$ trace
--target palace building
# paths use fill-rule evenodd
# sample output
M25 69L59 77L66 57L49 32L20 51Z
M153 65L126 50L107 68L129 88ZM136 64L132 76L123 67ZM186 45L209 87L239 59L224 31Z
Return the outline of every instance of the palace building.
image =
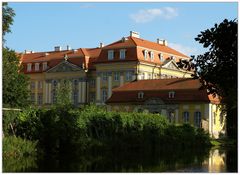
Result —
M72 49L68 46L63 50L60 46L56 46L53 51L39 52L26 51L20 55L21 63L23 67L22 71L30 77L30 85L31 99L32 103L38 106L48 106L56 103L57 90L62 80L68 80L71 84L71 97L72 103L76 106L92 103L99 105L109 104L109 109L116 109L116 103L119 106L125 106L124 109L139 110L140 104L138 104L139 98L132 99L132 95L141 91L137 96L143 96L144 101L142 106L149 102L156 97L156 102L166 106L169 103L160 95L162 91L160 84L173 80L190 78L193 72L178 67L176 63L180 60L189 60L190 57L169 47L167 41L158 39L154 42L142 39L138 33L131 31L130 36L121 38L117 41L107 45L100 43L99 47L93 48L84 48ZM188 104L188 108L193 108L193 101L186 101L184 93L178 97L177 83L172 94L172 95L182 99L176 102L174 111L178 108L182 108ZM150 95L148 100L147 98L149 94L144 91L144 88L150 88L151 84L155 88L155 92ZM129 94L126 92L122 93L120 90L131 88L131 85L136 86L140 88L135 89ZM211 103L199 100L197 104L198 108ZM160 108L156 110L150 109L145 109L152 112L164 113L164 109ZM196 87L194 86L195 90L194 93L189 93L188 96L195 95ZM170 114L166 108L166 115ZM205 114L207 114L207 109L204 108ZM182 86L189 86L183 83ZM175 116L180 115L175 112ZM189 90L187 87L184 92ZM178 104L180 101L185 103ZM176 122L181 120L174 119ZM181 113L183 111L178 109ZM207 119L206 115L203 116Z

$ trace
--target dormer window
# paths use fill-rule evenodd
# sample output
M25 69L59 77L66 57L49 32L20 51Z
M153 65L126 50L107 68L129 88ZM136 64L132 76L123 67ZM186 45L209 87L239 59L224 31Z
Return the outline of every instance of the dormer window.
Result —
M169 94L169 98L175 98L175 92L174 91L170 91Z
M154 59L154 52L152 50L150 53L150 58L152 62Z
M148 51L146 50L144 50L144 59L147 60L148 56Z
M43 71L47 69L47 62L44 62L43 65L43 69L42 67Z
M39 71L39 63L35 63L35 71Z
M120 59L125 59L126 54L124 53L126 53L126 49L121 49L120 52Z
M171 59L175 61L176 61L176 58L173 56L171 56Z
M139 92L138 95L138 99L143 99L144 95L144 93L143 92Z
M161 53L160 52L159 57L161 62L163 62L163 54Z
M32 69L32 65L33 64L29 63L27 65L27 70L29 73Z
M113 60L114 56L114 51L113 50L109 50L108 53L108 60Z

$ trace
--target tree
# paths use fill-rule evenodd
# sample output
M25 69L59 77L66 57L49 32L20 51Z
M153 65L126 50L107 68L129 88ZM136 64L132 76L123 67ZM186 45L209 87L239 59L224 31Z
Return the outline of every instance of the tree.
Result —
M19 60L20 60L15 51L10 49L6 47L3 47L3 61L2 59L3 67L3 106L6 107L24 107L28 105L29 103L29 94L27 86L28 86L28 77L21 73L21 68ZM5 34L11 32L10 27L12 25L15 14L12 8L8 7L8 3L3 3L2 14L3 20L2 24L3 32L3 36L4 38Z
M14 10L12 8L8 7L8 3L4 2L2 4L2 28L3 36L3 40L4 42L4 38L5 34L11 32L10 27L13 23L14 19L13 18L15 15Z
M19 65L19 59L14 51L9 49L10 48L3 48L3 106L6 107L24 107L28 105L29 103L28 79L24 74L19 72L21 67Z
M219 24L215 24L212 28L201 32L195 39L197 41L201 44L203 44L203 47L209 49L206 53L193 57L194 61L195 68L195 73L194 78L199 78L202 83L202 87L208 89L209 93L216 94L223 98L222 102L226 104L227 124L227 132L228 136L236 138L237 134L237 57L238 59L237 50L237 31L238 23L234 20L229 21L226 19ZM184 63L180 60L179 66L191 67L189 63Z

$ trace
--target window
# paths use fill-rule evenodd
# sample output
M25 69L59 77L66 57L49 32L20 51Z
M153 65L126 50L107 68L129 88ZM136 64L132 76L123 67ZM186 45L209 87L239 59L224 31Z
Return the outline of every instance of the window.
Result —
M95 79L90 79L90 87L95 87Z
M43 71L47 69L47 62L44 62L43 65Z
M107 73L105 72L103 73L102 74L102 79L103 81L107 81Z
M175 119L175 115L174 111L169 111L168 114L168 119L170 123L174 123Z
M144 50L144 59L147 60L148 56L148 51L146 50Z
M138 99L143 99L144 95L144 93L143 92L139 92L138 95Z
M189 112L185 112L187 111L183 112L183 122L185 123L189 122Z
M171 59L175 61L176 61L176 58L173 56L171 56Z
M160 52L159 56L161 63L163 60L163 54L161 53Z
M102 89L102 102L105 102L107 99L107 90L106 89Z
M131 81L132 79L132 73L133 72L129 71L127 72L126 73L126 81Z
M74 90L72 96L73 94L73 104L76 106L78 103L78 91Z
M95 93L91 92L90 95L90 100L89 98L90 102L95 102Z
M42 105L43 103L43 96L40 92L38 95L38 105Z
M120 59L125 59L126 53L125 55L126 51L125 49L121 49L120 52Z
M174 98L175 96L175 92L174 91L170 91L169 94L169 98Z
M42 81L38 81L38 89L42 89Z
M113 50L109 50L108 53L108 60L113 60L114 56L114 51Z
M39 63L35 63L35 71L39 71Z
M54 105L57 101L57 81L55 80L53 80L52 85L53 83L52 96L52 103L54 103Z
M31 99L30 99L33 104L35 101L35 93L31 93Z
M33 64L29 63L27 65L27 70L29 73L32 69L32 65Z
M150 53L150 58L152 62L154 59L154 52L152 50Z
M120 75L120 73L119 72L115 72L114 75L114 81L119 81Z
M143 72L140 76L140 81L141 79L144 80L145 76Z
M148 79L152 79L152 74L150 72L148 75Z
M195 112L194 115L194 125L197 127L201 127L201 112Z
M33 80L31 83L31 89L34 90L35 88L35 82Z

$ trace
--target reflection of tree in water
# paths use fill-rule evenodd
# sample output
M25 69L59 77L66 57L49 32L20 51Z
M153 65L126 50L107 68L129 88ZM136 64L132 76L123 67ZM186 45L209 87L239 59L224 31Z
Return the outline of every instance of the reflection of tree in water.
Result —
M30 156L26 157L18 158L10 157L6 159L3 159L3 172L25 172L30 170L28 169L37 168L36 159L37 158L33 156Z

